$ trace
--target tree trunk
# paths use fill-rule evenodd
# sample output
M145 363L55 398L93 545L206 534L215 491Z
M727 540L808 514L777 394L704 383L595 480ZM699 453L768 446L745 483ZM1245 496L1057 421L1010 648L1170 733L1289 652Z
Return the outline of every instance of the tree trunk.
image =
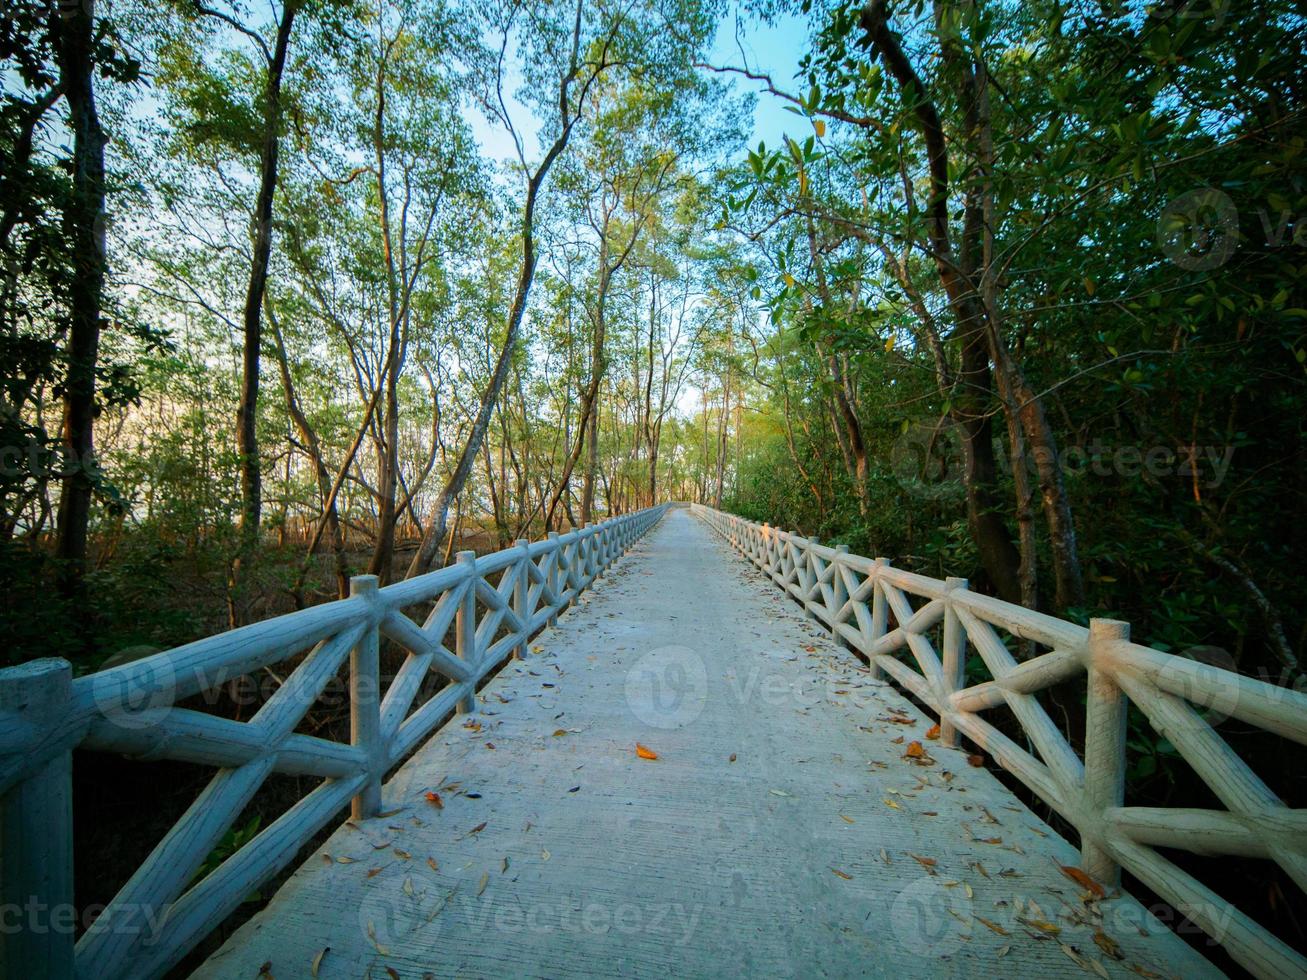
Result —
M261 514L262 496L260 463L257 436L257 411L262 333L261 315L271 252L273 206L277 181L281 111L281 86L291 29L298 7L296 0L285 0L272 58L268 63L263 99L264 125L260 164L260 185L253 217L253 252L243 314L244 342L241 393L237 416L237 447L240 460L242 503L241 524L247 548L257 536Z
M74 274L68 289L70 321L62 425L62 442L66 460L58 516L57 557L61 560L64 585L70 592L80 588L87 559L89 517L96 469L94 451L95 385L106 262L104 215L104 150L106 141L98 117L94 89L94 0L83 0L77 4L62 6L52 15L52 31L58 40L60 86L69 105L69 124L73 134L72 195L64 215L65 232L73 250Z

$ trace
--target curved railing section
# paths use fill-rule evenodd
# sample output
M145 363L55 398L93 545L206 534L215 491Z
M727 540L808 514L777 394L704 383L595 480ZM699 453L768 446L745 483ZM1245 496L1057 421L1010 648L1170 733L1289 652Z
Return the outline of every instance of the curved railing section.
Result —
M528 642L663 516L665 504L480 557L467 550L446 568L380 589L375 576L354 577L351 597L237 629L75 680L67 660L43 659L0 672L0 908L37 911L44 928L5 929L0 975L14 977L149 977L162 975L224 919L243 899L292 861L299 849L351 801L355 819L378 814L383 775L455 712L471 711L477 684L513 652L525 657ZM218 772L82 937L73 945L71 754L74 747L214 766ZM268 776L275 772L322 779L315 788L198 882L202 865ZM183 699L306 653L249 721L239 722L177 705ZM349 745L295 731L301 720L341 670L348 668L352 736ZM382 636L408 652L401 667L387 685L378 670ZM415 706L424 684L435 673L446 685ZM434 604L419 624L404 610Z
M1307 959L1155 850L1162 846L1208 855L1240 855L1271 859L1307 891L1307 810L1288 808L1192 705L1218 706L1222 713L1302 745L1307 743L1307 695L1130 642L1128 623L1097 618L1084 627L970 591L965 578L939 580L897 569L884 558L873 559L697 504L692 510L840 639L863 654L875 675L886 674L938 714L941 740L955 746L964 734L1076 828L1081 838L1082 871L1101 883L1116 884L1123 867L1199 926L1245 968L1261 978L1307 977ZM1227 809L1124 807L1126 710L1133 702L1158 734L1166 737ZM1088 672L1084 758L1080 757L1034 695L1081 672ZM983 717L986 709L1009 706L1036 753L1028 752ZM969 647L980 657L991 679L967 686L964 673ZM1019 663L1001 634L1049 649ZM894 656L906 647L911 659Z

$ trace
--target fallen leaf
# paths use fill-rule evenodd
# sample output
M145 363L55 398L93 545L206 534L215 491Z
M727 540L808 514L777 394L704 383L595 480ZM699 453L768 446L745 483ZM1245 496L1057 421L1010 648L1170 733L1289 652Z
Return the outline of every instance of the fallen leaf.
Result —
M919 758L924 756L925 752L922 744L918 741L913 741L908 743L904 756L908 758Z
M736 753L732 753L729 758L728 762L734 763L737 759Z
M841 819L850 824L854 824L856 822L851 818L842 814L840 814Z
M1104 932L1101 928L1095 931L1093 938L1096 944L1106 955L1115 960L1122 960L1124 956L1118 943Z
M414 897L415 891L411 877L406 877L402 886L402 891L410 897Z
M569 789L567 793L574 793L578 792L581 787L578 785Z
M555 730L552 734L553 737L562 737L567 735L569 733L564 729L560 728Z
M468 831L468 835L472 835L477 834L484 830L487 825L487 821L483 821Z
M1011 934L1001 926L983 917L976 915L975 919L980 922L992 931L1000 935L1005 936Z
M983 755L973 754L968 756L967 759L968 764L973 767L984 767L984 759Z
M382 867L375 867L370 869L367 873L367 878L373 878L383 870Z
M385 969L389 977L393 980L402 980L398 972L390 966L386 966Z
M342 864L350 864L355 863L355 859L345 856L343 856L336 859L337 863Z
M541 860L545 862L549 861L551 857L551 852L546 849L542 849L541 854Z
M506 873L510 865L510 859L506 856L502 859L501 868L501 874Z
M443 809L443 803L439 794L433 791L428 791L425 795L426 800L438 809Z
M369 921L367 927L367 934L373 945L380 954L385 955L389 955L389 949L378 942L373 922Z
M848 880L852 880L852 876L838 869L832 868L830 870L837 876L843 879Z
M892 808L897 810L901 809L898 803L894 801L884 797L883 801L886 805Z
M773 788L768 791L773 795L781 797L791 797L792 795L782 790Z
M479 882L477 893L478 897L482 894L487 886L489 879L489 873L485 872L482 876Z
M1105 897L1105 891L1102 885L1078 867L1058 865L1064 875L1089 891L1097 897Z
M325 956L331 947L325 947L318 952L311 962L311 977L315 978L318 977L320 967Z
M404 860L411 860L411 854L404 850L397 848L393 849L394 854Z
M637 742L635 746L636 753L639 758L649 760L654 760L658 759L658 754L645 746Z
M909 855L920 864L924 867L929 868L934 868L938 863L936 859L921 856L909 851Z
M1058 935L1062 931L1060 926L1041 919L1022 919L1024 923L1033 927L1044 933L1051 935Z
M428 857L427 862L432 871L437 872L439 871L439 866L437 861L432 857Z
M491 742L485 742L485 748L489 750L493 750L497 747Z
M927 730L925 737L931 740L937 740L940 736L940 724L934 724L931 728Z

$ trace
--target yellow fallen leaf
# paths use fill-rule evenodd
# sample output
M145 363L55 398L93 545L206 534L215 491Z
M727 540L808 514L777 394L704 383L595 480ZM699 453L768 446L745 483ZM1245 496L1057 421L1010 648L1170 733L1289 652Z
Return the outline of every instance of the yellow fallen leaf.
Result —
M850 824L854 824L856 822L851 818L842 814L840 814L841 819Z
M477 891L477 895L480 896L484 891L487 886L489 879L489 875L487 871L482 876L479 883Z
M973 917L992 931L1000 935L1006 936L1010 933L1001 926L983 917L977 915Z
M932 740L937 740L940 736L940 728L939 724L935 724L928 729L925 738Z
M894 801L884 797L883 801L886 805L892 808L897 810L901 809L898 803Z
M904 756L910 758L920 758L926 754L922 745L919 741L912 741L908 743Z
M318 952L311 962L311 977L318 978L320 967L325 956L331 947L325 947Z
M657 753L643 745L637 742L635 748L636 753L639 758L649 760L655 760L659 758Z
M837 876L843 879L848 880L852 880L852 876L838 869L832 868L831 867L831 871Z

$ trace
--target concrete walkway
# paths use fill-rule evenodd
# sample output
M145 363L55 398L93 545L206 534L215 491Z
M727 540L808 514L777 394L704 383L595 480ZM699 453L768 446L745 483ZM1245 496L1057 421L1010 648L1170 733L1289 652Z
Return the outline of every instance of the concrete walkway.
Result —
M1076 852L983 769L926 737L931 724L891 687L875 681L713 533L684 510L675 510L549 630L536 639L529 660L510 663L481 693L473 723L455 718L386 784L384 817L341 828L195 976L252 979L259 976L328 978L446 977L991 976L1212 976L1217 971L1128 896L1098 900L1059 868L1076 862ZM926 759L904 758L913 740L925 747ZM637 742L658 756L639 757Z

